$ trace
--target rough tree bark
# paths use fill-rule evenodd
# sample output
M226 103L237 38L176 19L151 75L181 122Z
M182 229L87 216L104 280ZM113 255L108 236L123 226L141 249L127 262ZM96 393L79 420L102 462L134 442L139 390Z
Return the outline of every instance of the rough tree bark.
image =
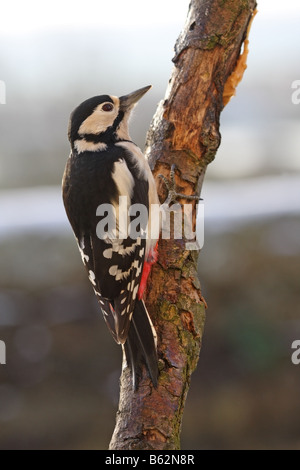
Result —
M246 38L247 29L256 7L256 0L191 0L187 20L175 46L174 68L165 99L158 107L148 134L146 150L150 165L157 180L159 195L162 202L166 197L165 188L158 176L162 174L169 178L171 164L176 164L176 181L179 191L187 195L200 194L202 183L207 165L213 160L220 143L219 122L220 113L234 91L234 85L241 77L235 76L240 55L242 45ZM158 334L158 351L160 370L158 390L154 390L145 371L137 393L132 390L129 368L124 369L121 378L120 399L116 425L109 449L127 450L131 449L156 450L180 449L180 430L186 396L189 388L191 375L197 365L204 326L206 305L201 293L197 272L197 252L186 250L185 240L159 240L159 262L154 266L147 288L146 304Z

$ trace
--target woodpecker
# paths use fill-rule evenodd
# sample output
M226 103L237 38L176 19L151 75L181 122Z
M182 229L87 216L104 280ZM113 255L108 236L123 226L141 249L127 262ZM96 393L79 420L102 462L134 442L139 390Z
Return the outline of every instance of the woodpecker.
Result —
M121 97L106 95L95 96L81 103L71 114L69 124L68 135L71 146L71 152L65 168L62 187L65 210L75 235L81 256L101 308L104 319L115 341L122 346L126 362L131 370L134 390L137 390L143 364L145 364L154 387L157 387L158 375L158 368L156 346L156 333L142 298L148 275L152 265L156 260L157 237L151 238L149 231L150 219L140 221L139 236L134 236L121 230L121 219L130 223L133 219L129 209L136 203L146 208L148 215L152 204L159 204L154 178L147 161L142 152L129 136L128 124L131 113L137 102L152 86L148 86ZM111 220L106 221L110 206L114 228L109 228ZM104 237L98 230L102 220L104 229ZM159 234L159 230L155 229L150 232ZM121 206L120 201L126 201Z

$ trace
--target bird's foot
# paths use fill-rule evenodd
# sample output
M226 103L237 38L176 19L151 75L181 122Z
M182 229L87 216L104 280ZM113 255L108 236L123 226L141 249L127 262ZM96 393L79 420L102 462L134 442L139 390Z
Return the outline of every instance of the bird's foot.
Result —
M168 206L172 203L176 201L177 198L180 198L190 200L200 200L202 199L198 196L194 195L188 195L180 193L176 191L175 173L175 169L176 167L174 163L171 167L170 174L170 179L166 178L164 175L160 174L158 175L164 182L166 186L168 191L168 195L166 199L163 204Z

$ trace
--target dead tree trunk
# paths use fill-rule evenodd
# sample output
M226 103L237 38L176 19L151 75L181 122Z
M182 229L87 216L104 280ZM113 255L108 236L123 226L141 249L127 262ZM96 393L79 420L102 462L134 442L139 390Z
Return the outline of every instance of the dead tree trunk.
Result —
M246 45L244 46L245 54L240 56L241 48L247 34L247 30L256 5L256 0L191 0L186 24L175 46L174 68L165 99L159 106L148 133L146 152L154 175L164 174L168 179L171 165L176 164L176 181L179 191L187 195L200 193L206 167L214 158L220 143L219 122L220 113L234 91L235 85L240 79L239 72L245 68ZM197 252L186 250L185 240L161 240L159 246L159 261L154 267L148 284L146 303L158 335L158 352L160 367L159 385L157 390L153 389L145 372L137 393L133 391L129 372L126 368L122 374L119 406L116 425L109 449L128 450L132 449L155 450L179 449L181 424L186 396L189 388L191 375L198 361L205 318L205 302L202 296L196 269ZM157 177L159 195L162 202L165 198L165 187Z

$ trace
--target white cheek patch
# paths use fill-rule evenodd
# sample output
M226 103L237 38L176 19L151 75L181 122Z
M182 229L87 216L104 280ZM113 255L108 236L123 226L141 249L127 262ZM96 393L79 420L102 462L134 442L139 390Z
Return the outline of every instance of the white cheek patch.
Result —
M113 101L114 107L112 111L106 111L102 110L103 103L99 104L95 109L93 113L85 119L79 128L78 135L91 134L99 134L106 131L108 127L112 126L119 112L119 99L116 97L111 97Z
M117 131L116 131L118 139L123 140L131 140L128 129L129 114L125 114L125 115L117 129Z

